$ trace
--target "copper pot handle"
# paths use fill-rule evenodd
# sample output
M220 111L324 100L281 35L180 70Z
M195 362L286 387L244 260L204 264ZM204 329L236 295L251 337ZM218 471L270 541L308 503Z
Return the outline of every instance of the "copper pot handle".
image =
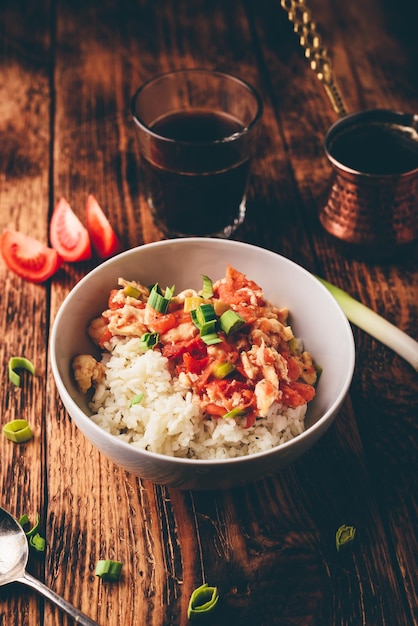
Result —
M289 21L293 22L294 32L298 35L300 45L304 49L306 58L309 60L310 67L315 73L317 77L324 87L335 112L340 116L347 115L347 110L342 96L335 80L331 62L326 48L323 44L321 36L318 31L316 23L312 18L311 13L304 0L281 0L281 6L286 11Z

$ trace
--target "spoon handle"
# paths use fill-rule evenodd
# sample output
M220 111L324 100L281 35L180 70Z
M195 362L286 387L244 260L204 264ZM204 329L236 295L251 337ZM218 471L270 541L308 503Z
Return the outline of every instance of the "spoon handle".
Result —
M100 626L97 622L91 619L45 585L40 581L25 571L22 576L21 576L15 580L26 585L34 589L51 601L57 606L74 619L75 622L83 626Z
M299 36L299 42L305 53L305 57L309 60L310 67L315 73L320 82L322 83L335 112L340 116L347 115L347 108L336 82L330 58L327 50L324 45L316 23L312 18L311 12L307 5L307 0L281 0L281 6L287 14L289 21L293 22L294 32Z

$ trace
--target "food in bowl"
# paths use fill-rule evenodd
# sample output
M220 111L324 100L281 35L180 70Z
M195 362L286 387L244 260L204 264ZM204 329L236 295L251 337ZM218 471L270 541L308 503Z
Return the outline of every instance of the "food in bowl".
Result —
M225 276L214 281L204 275L201 291L187 288L176 294L174 286L162 290L157 282L151 288L139 282L120 278L118 287L110 291L107 309L90 323L87 334L102 349L102 359L96 360L91 354L78 354L72 361L74 377L82 393L94 392L89 404L92 413L91 419L110 434L143 450L175 457L194 459L225 459L249 455L276 447L303 433L307 404L315 397L318 369L310 353L304 349L302 338L296 338L288 322L289 312L286 308L279 308L265 298L262 287L229 264Z
M355 348L351 327L340 307L326 288L309 272L289 259L269 250L243 242L212 238L185 238L148 243L124 252L99 265L77 283L62 303L53 324L50 343L51 367L62 403L73 423L102 455L130 474L157 484L183 489L201 490L230 488L273 475L298 459L315 446L332 424L343 404L351 383L355 361ZM92 343L86 329L107 307L108 293L118 285L118 278L154 285L158 280L163 287L175 285L178 292L192 286L198 291L201 287L201 275L208 275L214 278L223 276L228 262L262 286L266 299L277 306L289 308L289 322L322 369L313 400L309 402L301 434L269 450L232 458L218 459L185 458L150 452L111 434L91 419L90 394L81 393L74 379L71 363L78 354L89 354L101 361L101 350ZM84 470L83 459L75 459Z

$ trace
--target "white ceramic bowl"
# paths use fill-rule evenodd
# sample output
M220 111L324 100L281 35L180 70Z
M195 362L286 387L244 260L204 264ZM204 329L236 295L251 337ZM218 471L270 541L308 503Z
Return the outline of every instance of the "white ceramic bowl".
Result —
M62 402L71 417L90 442L115 463L131 473L156 483L188 489L212 489L227 488L273 474L299 457L316 443L333 422L347 394L353 374L355 355L353 336L349 323L332 296L314 276L293 262L270 251L244 243L221 239L189 238L163 241L142 246L123 253L101 264L78 283L64 301L54 322L51 339L52 370ZM323 369L315 399L309 404L305 432L275 449L245 457L223 460L198 460L174 458L138 449L107 433L90 419L86 399L78 390L72 377L71 362L74 356L80 353L98 354L86 333L87 325L106 308L109 291L116 286L119 277L151 284L175 284L177 292L187 287L201 288L201 274L205 274L215 280L225 275L227 262L261 286L267 299L279 307L288 307L290 311L290 322L296 335L302 337L305 345Z

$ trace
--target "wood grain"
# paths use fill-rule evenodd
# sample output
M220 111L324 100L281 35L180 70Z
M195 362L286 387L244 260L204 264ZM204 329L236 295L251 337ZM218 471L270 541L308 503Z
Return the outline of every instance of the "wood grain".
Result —
M16 515L39 512L47 547L46 555L31 555L29 570L101 624L162 626L187 624L187 605L192 590L205 581L219 586L221 598L213 625L302 626L412 626L417 623L417 434L418 382L416 372L387 348L353 327L357 351L356 368L350 395L333 426L312 451L276 476L241 488L220 492L185 492L153 485L114 467L87 442L63 409L49 367L48 340L52 322L66 294L98 260L64 266L48 285L31 285L14 276L1 262L0 354L4 372L11 355L23 354L35 362L37 377L23 376L22 388L13 388L4 374L1 398L1 423L23 415L34 427L34 440L18 446L0 437L1 504ZM330 168L323 150L323 137L336 117L324 91L309 67L280 3L240 1L103 0L42 0L25 2L25 11L9 0L0 7L0 29L3 43L0 64L0 228L13 227L47 242L49 217L56 201L64 195L82 221L87 194L94 192L126 248L163 238L151 219L143 194L138 147L129 104L136 87L156 73L181 66L209 66L243 75L259 89L265 105L262 137L252 173L247 218L236 238L277 251L342 287L417 339L418 252L384 265L368 263L342 252L320 227L316 214L329 184ZM347 4L328 0L311 0L311 7L331 54L338 82L350 110L379 107L418 111L417 44L413 25L416 9L382 0L356 0ZM19 585L0 587L0 626L70 625L70 619ZM93 574L99 558L113 558L123 561L123 577L118 584L104 583ZM356 541L346 551L335 551L335 530L344 522L357 527Z

